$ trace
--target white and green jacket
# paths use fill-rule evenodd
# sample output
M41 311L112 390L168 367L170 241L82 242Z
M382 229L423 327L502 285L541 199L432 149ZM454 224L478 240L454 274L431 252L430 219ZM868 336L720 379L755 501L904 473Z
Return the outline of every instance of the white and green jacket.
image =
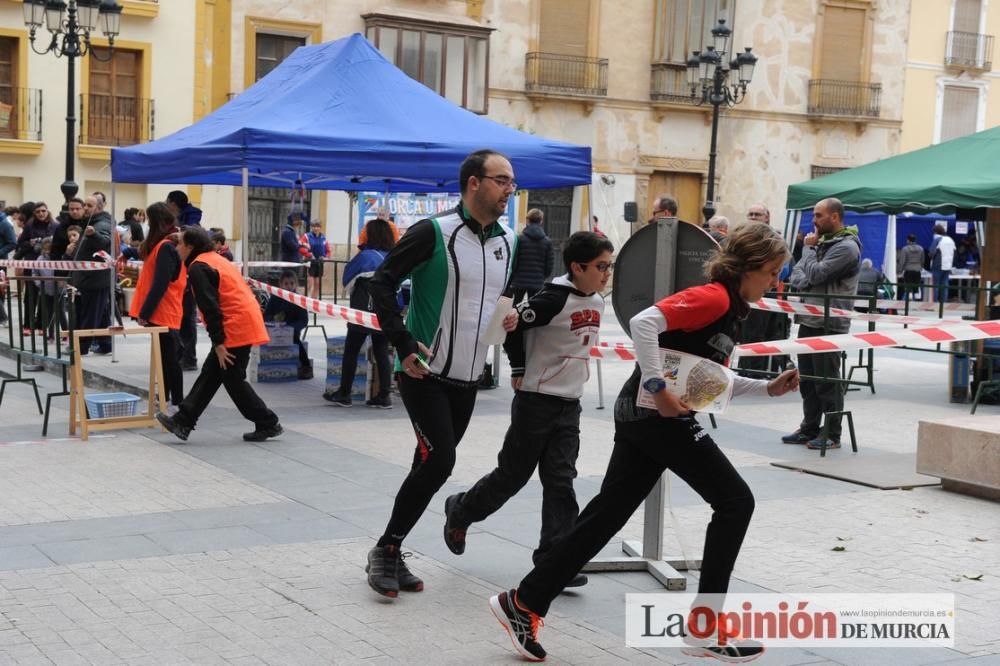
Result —
M488 346L480 340L509 280L514 238L501 224L494 222L483 229L460 204L457 208L419 222L409 228L372 277L369 288L381 327L401 359L417 351L417 340L427 346L432 353L428 362L432 375L460 382L475 383L483 372ZM405 325L402 319L396 295L399 285L408 275L411 279L411 298Z

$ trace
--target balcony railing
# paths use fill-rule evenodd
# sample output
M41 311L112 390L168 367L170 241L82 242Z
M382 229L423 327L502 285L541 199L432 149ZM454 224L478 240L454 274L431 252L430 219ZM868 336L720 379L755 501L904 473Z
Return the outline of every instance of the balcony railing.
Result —
M38 89L7 87L0 87L0 138L36 141L42 141L42 90Z
M567 55L536 52L526 53L526 63L525 76L527 92L543 93L547 92L591 96L607 96L608 60L601 58L591 58Z
M155 122L154 100L119 96L90 94L80 96L80 113L81 123L80 144L91 145L124 146L150 141L154 138Z
M654 101L672 102L682 104L694 104L695 100L691 93L687 80L687 70L685 64L661 63L651 64L651 82L650 99Z
M988 71L992 69L993 36L975 33L951 31L947 33L947 44L945 58L945 64L949 66Z
M878 118L880 113L881 84L823 79L809 80L808 114L813 115L824 115L860 118Z

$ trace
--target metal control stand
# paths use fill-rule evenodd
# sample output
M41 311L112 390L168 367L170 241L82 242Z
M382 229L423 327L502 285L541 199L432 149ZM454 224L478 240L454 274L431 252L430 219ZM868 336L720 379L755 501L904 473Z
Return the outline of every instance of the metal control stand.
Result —
M701 267L718 245L700 227L671 218L661 218L639 230L623 246L616 260L616 273L612 296L615 312L624 330L629 333L629 320L636 314L666 296L689 287L706 283ZM686 577L679 572L689 568L700 569L702 561L663 556L663 538L665 482L662 476L656 483L644 503L643 542L623 541L622 546L625 557L597 558L584 565L582 572L645 571L658 580L667 590L686 591ZM651 284L648 278L650 266L654 268L654 279Z

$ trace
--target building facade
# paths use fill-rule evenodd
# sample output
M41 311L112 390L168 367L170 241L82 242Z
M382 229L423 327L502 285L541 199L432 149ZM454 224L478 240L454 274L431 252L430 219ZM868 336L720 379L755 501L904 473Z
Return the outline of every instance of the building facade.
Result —
M909 32L906 69L906 88L903 109L902 151L909 151L1000 125L1000 97L994 88L999 74L993 63L994 37L1000 33L1000 3L983 0L913 0Z
M118 45L138 54L133 78L84 63L80 77L134 87L133 97L151 100L156 126L147 128L144 115L126 137L105 138L91 129L78 159L78 180L83 188L106 187L108 142L126 143L165 135L199 118L249 87L297 47L361 32L401 69L452 101L507 125L539 135L592 146L594 172L591 188L521 193L521 207L544 207L550 231L557 239L585 226L593 214L618 246L632 232L622 213L625 202L637 201L640 219L648 218L654 196L668 192L680 200L682 218L699 222L707 188L712 106L693 105L686 82L686 59L711 41L710 29L723 17L734 31L728 57L750 45L759 59L745 102L720 114L715 196L718 212L739 221L750 204L760 200L772 209L772 221L779 225L787 186L832 169L858 165L899 152L911 0L396 0L390 7L374 0L298 0L292 4L264 0L128 0ZM12 32L18 56L12 88L44 90L41 139L20 135L0 142L7 155L0 167L0 199L59 198L64 140L65 63L50 56L27 55L20 1L0 0L0 26L0 37ZM253 188L249 219L244 222L235 188L188 188L212 225L228 229L232 237L255 245L250 258L267 258L289 205L288 191ZM350 202L347 194L312 193L305 205L326 223L328 236L346 248ZM124 186L117 188L127 206L162 197L169 187Z

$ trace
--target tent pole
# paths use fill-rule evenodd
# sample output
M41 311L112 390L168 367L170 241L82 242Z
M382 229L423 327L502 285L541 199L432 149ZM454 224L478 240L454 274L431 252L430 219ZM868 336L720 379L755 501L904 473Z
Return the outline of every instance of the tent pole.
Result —
M888 216L886 247L882 271L891 282L897 282L896 247L896 238L897 234L896 217L895 213Z
M244 230L243 239L241 243L240 252L242 263L242 269L244 277L248 276L248 267L249 259L247 250L249 240L248 235L250 231L249 222L249 182L248 167L242 167L242 214Z
M345 252L345 260L349 261L350 259L353 231L353 215L355 206L357 203L357 193L351 192L349 195L349 206L347 240Z
M592 184L588 184L587 187L588 214L587 221L587 228L589 231L593 231L593 201Z

